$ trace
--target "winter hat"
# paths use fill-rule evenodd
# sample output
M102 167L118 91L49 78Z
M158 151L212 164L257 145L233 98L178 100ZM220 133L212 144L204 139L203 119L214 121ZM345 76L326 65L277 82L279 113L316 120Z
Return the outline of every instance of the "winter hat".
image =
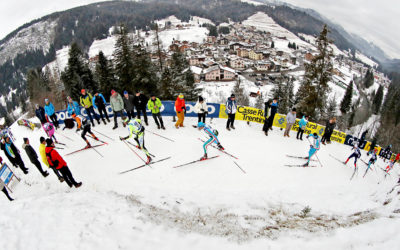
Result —
M50 138L46 139L46 141L47 147L51 147L53 143L53 140Z
M42 143L46 140L45 139L42 135L42 137L40 137L40 143Z
M180 99L184 99L184 95L183 94L179 94L178 96Z
M231 98L235 98L235 94L231 94Z
M85 94L86 90L85 92L85 89L82 89L81 92L83 94Z
M296 108L293 108L292 111L295 112L296 112Z
M115 92L115 90L111 90L111 94L112 96Z
M39 109L39 104L37 104L35 105L36 109Z
M318 138L318 134L317 133L313 133L314 138Z
M49 99L46 98L45 101L46 103L49 102Z
M200 102L204 101L203 97L201 96L200 95L198 101Z
M129 93L125 90L123 93L125 95Z
M156 96L153 92L150 96L151 97L155 97Z
M28 138L23 138L24 143L26 144L28 140Z

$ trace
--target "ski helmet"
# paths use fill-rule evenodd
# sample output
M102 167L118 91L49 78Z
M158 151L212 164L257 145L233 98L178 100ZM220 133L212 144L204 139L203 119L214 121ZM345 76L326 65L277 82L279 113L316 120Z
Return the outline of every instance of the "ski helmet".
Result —
M197 126L200 128L205 127L205 123L201 122L200 123L199 121Z

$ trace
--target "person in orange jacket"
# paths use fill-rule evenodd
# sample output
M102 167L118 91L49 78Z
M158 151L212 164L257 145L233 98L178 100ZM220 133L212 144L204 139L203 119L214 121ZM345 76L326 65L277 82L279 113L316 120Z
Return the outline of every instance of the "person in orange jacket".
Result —
M183 123L184 121L184 117L186 113L186 108L185 104L184 95L183 94L179 94L175 102L175 107L178 119L178 120L175 125L175 126L178 130L179 127L184 127Z

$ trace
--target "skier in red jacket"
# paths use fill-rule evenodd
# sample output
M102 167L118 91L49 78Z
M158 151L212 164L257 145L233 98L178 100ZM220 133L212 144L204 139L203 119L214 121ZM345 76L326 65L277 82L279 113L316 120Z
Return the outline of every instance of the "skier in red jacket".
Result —
M55 146L53 140L49 138L45 140L47 145L45 149L46 155L48 162L51 167L55 167L61 174L66 182L70 187L74 186L78 189L82 184L82 182L76 182L71 173L67 165L67 164L57 151L55 150Z

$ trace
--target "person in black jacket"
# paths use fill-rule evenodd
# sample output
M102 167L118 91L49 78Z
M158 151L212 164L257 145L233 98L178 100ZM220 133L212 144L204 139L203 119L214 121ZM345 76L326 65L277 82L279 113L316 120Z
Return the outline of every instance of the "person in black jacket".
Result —
M2 139L1 144L1 149L2 149L9 160L15 167L20 167L24 174L28 174L28 170L25 166L19 153L19 151L15 146L7 135Z
M359 145L359 148L362 148L362 145L364 145L367 133L368 133L368 129L366 130L362 133L359 143L358 147Z
M264 117L265 118L264 123L262 130L267 136L268 134L268 124L269 120L268 119L270 115L270 109L272 102L272 100L267 101L269 102L265 102Z
M31 145L30 146L29 139L27 138L23 138L24 142L23 146L22 147L25 151L29 158L31 162L32 163L36 166L39 171L43 176L43 177L47 177L49 174L48 172L43 170L41 165L39 161L38 160L38 156L37 154Z
M147 117L146 108L149 98L148 98L139 91L137 91L136 95L134 98L134 104L136 108L137 112L137 115L138 119L141 119L141 113L143 113L145 124L148 125L148 121Z
M40 106L38 105L40 104L36 104L36 107L35 112L36 116L40 121L42 125L46 123L47 122L44 108Z
M272 126L273 124L274 118L278 110L278 99L276 98L274 98L270 106L270 116L268 118L267 124L265 129L264 131L266 136L268 136L268 130L272 130Z
M129 119L130 121L130 119L135 117L134 108L135 107L134 100L134 96L127 93L129 92L125 91L124 90L124 95L123 99L124 103L124 108L126 112Z
M321 140L322 144L327 145L324 143L330 143L330 139L334 129L336 125L336 119L334 116L333 118L328 120L326 124L324 135L323 135Z
M99 115L100 113L100 118L101 118L104 124L106 124L104 117L105 118L106 118L108 122L110 122L109 117L106 110L106 102L104 97L100 92L100 94L96 92L92 99L93 105L94 108L98 109Z

